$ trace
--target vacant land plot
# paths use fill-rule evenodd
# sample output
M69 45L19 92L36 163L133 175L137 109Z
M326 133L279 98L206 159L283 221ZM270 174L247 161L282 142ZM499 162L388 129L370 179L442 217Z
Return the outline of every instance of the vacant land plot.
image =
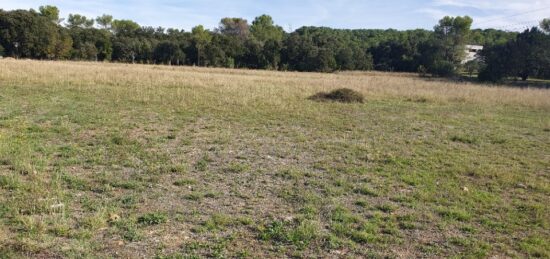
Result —
M89 63L49 62L0 60L0 257L249 257L446 257L450 256L497 257L550 257L550 91L538 89L517 89L428 81L410 75L375 73L317 74ZM365 103L312 102L307 97L343 87L354 89L365 95Z

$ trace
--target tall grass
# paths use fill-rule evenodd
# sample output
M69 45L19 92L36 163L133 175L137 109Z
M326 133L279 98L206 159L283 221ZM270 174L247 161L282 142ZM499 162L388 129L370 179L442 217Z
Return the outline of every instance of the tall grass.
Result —
M50 87L71 88L87 91L105 92L146 102L151 101L160 101L180 105L196 104L199 99L208 102L214 101L222 103L228 102L243 105L252 105L260 103L285 107L297 99L302 100L315 93L344 87L356 90L364 94L367 100L394 98L416 101L443 102L458 102L493 105L519 105L545 109L550 109L550 91L543 89L523 89L476 84L426 80L413 74L399 74L375 72L351 72L331 74L240 70L212 68L158 66L79 62L59 62L20 60L1 60L0 65L0 81L3 85L22 84L31 87L38 85L46 85ZM216 97L212 100L203 98L207 96ZM220 99L218 93L224 93Z

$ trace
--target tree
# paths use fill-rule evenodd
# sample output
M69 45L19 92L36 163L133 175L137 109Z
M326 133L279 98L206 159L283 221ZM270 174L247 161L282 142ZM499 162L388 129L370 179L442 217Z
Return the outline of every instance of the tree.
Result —
M105 14L101 15L103 16L98 16L96 19L97 24L103 29L108 30L110 30L112 27L113 20L113 16Z
M178 44L170 41L165 41L158 44L154 51L153 58L158 62L165 63L169 65L175 64L179 65L183 62L185 58L185 54L180 48Z
M282 41L284 36L284 31L282 27L275 25L271 16L265 15L261 15L263 16L256 17L251 26L250 29L251 34L259 41L263 43L267 42L269 40L278 41Z
M204 53L204 62L206 66L234 68L235 64L235 62L233 58L228 58L223 50L219 45L215 44L210 44L205 48Z
M231 36L235 36L243 40L248 38L250 31L248 23L246 19L238 18L223 18L220 22L220 24L218 30L222 34Z
M267 40L264 44L262 52L263 60L266 62L263 64L261 64L261 68L270 69L276 70L280 68L281 58L282 42L274 39Z
M465 56L465 45L468 39L470 33L470 29L473 22L472 18L467 16L461 17L451 17L447 16L439 21L439 24L434 27L435 36L440 43L439 46L441 49L444 60L457 66L460 64Z
M550 33L550 18L545 18L547 19L543 19L540 23L540 25L541 29L547 33Z
M79 59L99 61L110 60L112 52L112 37L111 33L107 31L94 28L90 28L72 27L69 31L73 40L73 50L72 59ZM95 50L91 51L92 47L90 46L94 46ZM91 56L89 55L94 54Z
M55 57L55 47L60 37L58 25L52 23L50 19L34 11L18 10L7 12L0 10L0 43L5 49L6 55L17 57L42 59Z
M367 54L367 51L364 50L359 47L355 47L354 50L354 57L355 69L358 70L372 70L374 66L373 63L373 58L371 54Z
M351 48L347 47L342 47L338 52L336 56L336 60L337 64L339 70L355 70L354 54Z
M134 63L136 59L138 54L138 50L139 42L137 39L128 37L117 37L113 43L113 48L112 59L118 61L125 62Z
M322 72L332 72L336 70L337 68L337 63L333 52L329 49L320 49L317 54L317 55L313 60L313 71Z
M59 17L59 12L60 12L58 8L54 6L48 5L44 6L40 6L39 8L39 11L42 16L46 17L51 21L57 24L58 24L62 21Z
M472 77L474 73L479 72L480 66L480 64L479 60L475 59L477 60L471 60L464 64L464 68L465 72L467 72L470 77Z
M115 20L113 21L112 22L112 29L115 35L122 36L131 36L141 27L136 22L129 20Z
M69 14L69 16L67 20L67 26L70 28L77 28L75 27L84 28L89 28L93 27L94 23L94 21L93 19L89 19L85 16L78 14Z
M533 76L543 78L550 78L550 36L540 31L537 27L525 31L517 36L516 39L510 41L505 44L498 45L486 48L481 53L481 58L485 65L479 75L479 79L485 81L499 81L506 77L519 77L524 81Z
M192 37L196 51L197 51L197 65L200 66L201 64L201 60L202 50L209 44L212 39L212 36L209 31L204 29L205 28L201 25L197 26L192 29Z
M66 59L70 58L71 53L73 45L73 40L67 29L63 28L59 28L59 38L55 46L54 57L54 58L59 59Z

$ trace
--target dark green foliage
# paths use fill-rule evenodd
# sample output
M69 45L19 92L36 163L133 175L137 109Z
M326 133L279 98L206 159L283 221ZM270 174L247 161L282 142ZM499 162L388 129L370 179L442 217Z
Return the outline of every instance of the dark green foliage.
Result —
M542 30L548 33L550 33L550 18L545 18L547 19L542 19L544 20L540 22L540 26Z
M481 67L480 61L478 60L473 60L464 64L464 72L469 73L467 74L471 77L474 73L478 73Z
M50 18L33 11L16 10L7 12L0 9L0 44L3 48L6 56L41 59L60 58L60 53L56 53L56 47L62 43L61 28L57 25L51 22Z
M89 19L85 16L83 16L79 14L69 14L69 16L67 20L67 26L70 28L92 28L95 22L93 19Z
M439 60L435 62L434 63L431 68L431 73L434 75L442 77L450 77L454 75L455 73L455 66L452 62L444 60Z
M166 41L158 44L154 51L153 55L155 62L162 63L172 65L172 64L179 65L185 60L185 54L182 50L178 45L178 44L174 42Z
M59 23L60 21L59 14L59 10L57 7L48 5L46 6L41 6L39 7L39 11L42 16L46 17L51 21L55 23Z
M167 221L167 217L165 214L156 212L158 213L149 213L138 217L137 221L139 224L148 225L156 225L164 223Z
M345 88L341 88L330 92L329 93L321 92L314 95L310 97L311 100L322 101L332 101L346 103L363 103L364 101L364 96L360 93L356 91L349 89Z
M485 65L480 72L479 79L483 81L490 81L497 82L507 77L518 77L525 81L532 76L546 79L550 78L550 35L541 32L538 28L535 27L517 35L516 39L510 41L506 43L485 48L481 53L482 60L484 61Z

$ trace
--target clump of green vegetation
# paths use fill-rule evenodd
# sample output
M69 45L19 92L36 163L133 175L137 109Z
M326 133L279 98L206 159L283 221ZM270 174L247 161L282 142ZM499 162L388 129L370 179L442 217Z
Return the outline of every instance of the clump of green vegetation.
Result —
M180 186L178 187L184 186L188 186L196 184L196 180L190 179L180 179L173 182L175 183L172 183L176 186Z
M468 221L471 217L470 213L469 213L465 210L457 208L456 208L439 207L437 210L439 215L447 219L462 221Z
M292 222L276 220L259 227L260 237L263 240L283 244L289 244L293 245L299 249L304 249L317 240L321 239L323 236L319 222L312 220L301 220Z
M208 155L204 155L201 159L198 160L195 166L195 169L201 172L203 172L207 170L208 168L208 164L212 161Z
M230 216L223 214L214 214L208 220L203 223L203 225L207 230L211 231L218 230L222 230L234 223L234 221Z
M372 189L367 186L361 186L355 190L357 194L358 193L366 196L377 197L379 196L379 193L376 191Z
M166 214L159 212L155 212L153 213L148 213L138 217L137 221L139 224L146 225L158 225L167 222L167 218Z
M330 93L324 92L320 92L308 98L311 100L318 101L332 101L346 103L363 103L365 98L364 95L354 90L346 88L342 88L329 92Z

